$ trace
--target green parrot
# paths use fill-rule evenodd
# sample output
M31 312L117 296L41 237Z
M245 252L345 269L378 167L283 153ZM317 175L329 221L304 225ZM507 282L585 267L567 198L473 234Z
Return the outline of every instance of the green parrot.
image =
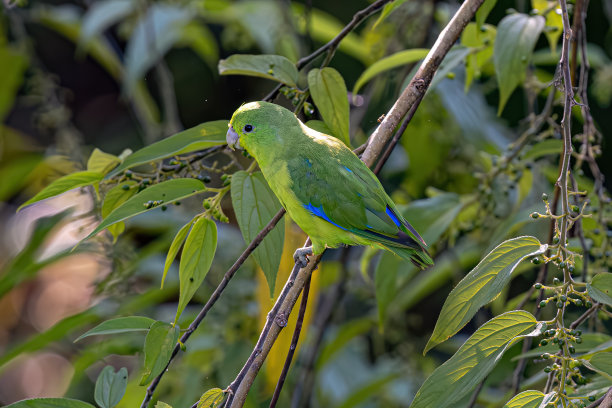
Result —
M278 105L265 102L253 102L242 105L232 116L226 138L229 148L243 148L256 160L268 184L290 216L311 239L312 247L298 249L294 255L296 262L303 267L308 264L308 256L321 254L325 248L333 248L343 245L368 245L386 249L422 268L433 264L425 242L417 232L403 217L374 174L346 145L336 138L307 127L290 111Z

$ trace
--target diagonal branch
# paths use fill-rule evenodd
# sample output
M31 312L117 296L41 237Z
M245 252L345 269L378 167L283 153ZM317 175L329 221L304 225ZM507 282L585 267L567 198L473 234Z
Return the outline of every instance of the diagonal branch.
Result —
M385 147L391 139L395 129L404 115L422 100L429 86L434 75L442 61L484 0L466 0L440 35L416 74L406 89L400 96L381 124L370 138L370 141L361 158L368 167L373 166ZM242 407L252 384L270 350L277 338L284 325L278 323L280 319L283 323L290 313L307 280L321 257L319 256L311 260L306 268L300 269L294 279L295 267L292 276L283 290L281 296L268 316L268 320L252 353L244 367L228 389L230 395L226 405L235 408ZM276 316L271 315L276 310Z

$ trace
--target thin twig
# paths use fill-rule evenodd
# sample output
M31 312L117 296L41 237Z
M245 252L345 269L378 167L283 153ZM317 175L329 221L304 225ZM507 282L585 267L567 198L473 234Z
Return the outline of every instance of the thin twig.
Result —
M478 396L480 393L484 385L486 378L479 383L477 387L474 391L469 402L467 406L468 408L472 408L475 406Z
M265 237L276 225L284 215L286 211L281 208L277 213L263 229L262 229L225 274L222 280L210 297L195 319L190 325L186 332L182 336L179 343L174 347L173 352L168 363L165 368L152 382L147 389L141 408L146 408L151 398L161 379L171 363L181 348L180 343L185 344L191 335L198 327L209 311L219 298L231 279L235 273L262 241Z
M612 387L611 387L604 396L603 396L586 407L587 408L608 408L612 407Z
M327 51L333 53L343 39L352 32L355 27L368 17L375 13L387 3L391 2L393 0L377 0L366 8L356 13L348 24L342 29L340 33L326 44L309 55L302 58L296 63L298 70L302 68L317 57Z
M577 319L574 322L570 324L569 329L574 330L575 329L587 319L601 307L601 303L595 303L594 305L585 312Z
M270 408L276 407L277 402L284 384L297 346L303 323L304 318L306 311L307 304L311 282L311 275L307 279L305 286L302 292L302 298L296 324L289 349L287 355L283 368L278 381L270 404Z

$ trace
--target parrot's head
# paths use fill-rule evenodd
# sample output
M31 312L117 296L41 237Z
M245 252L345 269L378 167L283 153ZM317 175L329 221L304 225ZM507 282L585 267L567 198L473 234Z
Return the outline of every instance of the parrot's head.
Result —
M290 135L295 134L295 128L300 128L300 122L292 112L278 105L266 102L252 102L243 105L235 111L230 121L226 139L229 147L233 149L237 148L247 150L258 161L262 153L271 153L280 150L290 143Z

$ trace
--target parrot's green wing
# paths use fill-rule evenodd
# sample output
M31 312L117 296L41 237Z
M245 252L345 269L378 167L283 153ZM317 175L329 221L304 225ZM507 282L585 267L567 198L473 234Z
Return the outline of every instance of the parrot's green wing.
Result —
M347 148L338 145L335 139L327 146L320 142L318 150L303 155L297 151L288 162L288 168L293 185L292 190L304 208L314 216L321 218L341 229L352 233L362 238L379 244L422 267L433 263L425 248L426 244L416 231L401 215L373 173Z

